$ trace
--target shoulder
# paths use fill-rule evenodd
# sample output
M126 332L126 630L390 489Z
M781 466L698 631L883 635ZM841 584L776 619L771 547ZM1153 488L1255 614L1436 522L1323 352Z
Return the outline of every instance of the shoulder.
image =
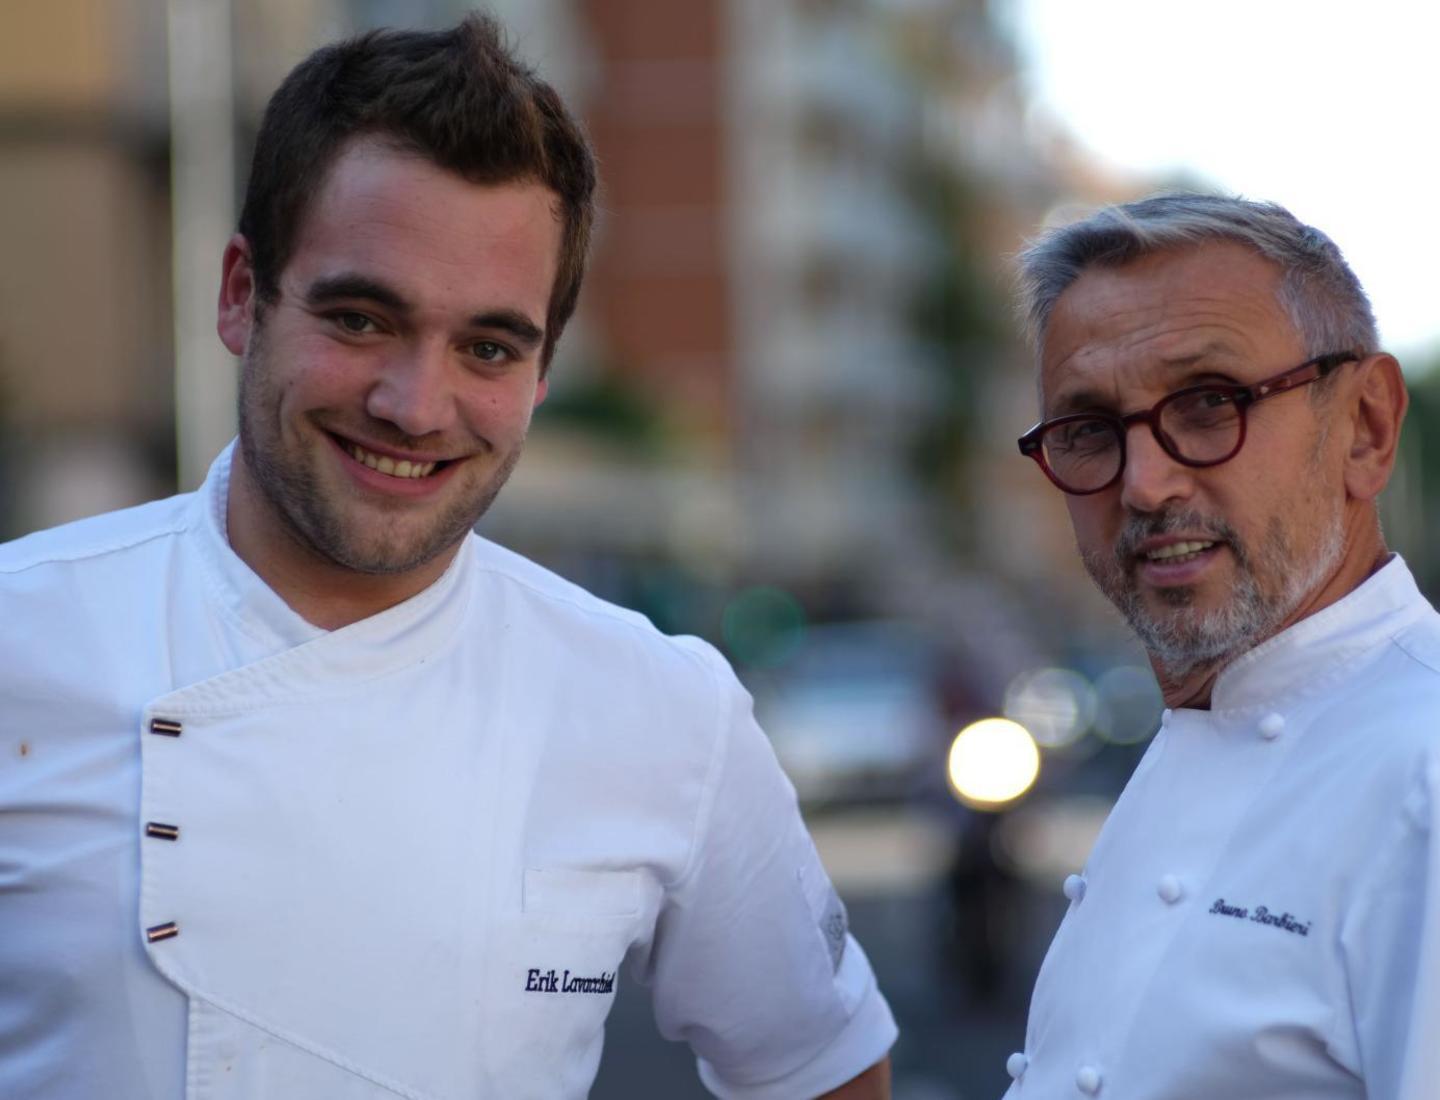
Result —
M177 496L84 519L28 535L0 545L0 583L6 584L27 574L61 571L68 573L83 569L86 563L98 563L134 556L135 552L183 532L191 522L189 505L192 493Z
M190 517L180 498L172 498L67 524L0 545L0 604L4 626L0 631L0 662L6 684L16 684L19 678L66 678L67 691L82 692L87 678L92 686L101 666L112 657L136 653L159 643L156 633L164 604L163 591L173 578L177 539L186 532Z
M601 598L527 558L480 537L473 536L473 559L486 620L523 626L527 643L555 646L566 655L582 658L585 662L615 668L622 665L629 674L681 675L697 686L702 680L714 687L739 686L727 661L708 643L693 636L663 634L646 616Z
M1409 671L1418 682L1432 684L1433 690L1440 691L1440 614L1431 607L1427 607L1424 613L1398 631L1391 639L1392 647L1415 667Z
M1333 702L1360 724L1390 733L1404 740L1428 747L1440 747L1440 723L1433 722L1433 716L1440 711L1440 614L1427 607L1423 613L1397 629L1388 639L1375 662L1361 670L1351 689Z
M1359 801L1376 810L1399 809L1418 787L1426 785L1440 760L1440 723L1434 719L1440 712L1440 616L1429 610L1395 630L1371 659L1360 662L1351 675L1317 690L1307 708L1311 714L1306 756L1329 778L1324 784L1331 797L1353 803Z

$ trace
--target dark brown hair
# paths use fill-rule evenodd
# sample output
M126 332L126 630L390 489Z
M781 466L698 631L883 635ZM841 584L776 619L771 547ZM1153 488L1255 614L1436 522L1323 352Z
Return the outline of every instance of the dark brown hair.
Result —
M579 126L553 88L510 54L497 21L474 13L455 27L445 31L377 30L317 50L293 70L271 97L258 134L239 229L250 245L258 299L265 304L277 300L279 280L309 206L334 162L356 138L375 137L417 154L476 184L496 184L533 179L557 195L562 231L558 269L548 308L542 364L548 367L558 337L573 312L583 276L593 218L596 173L593 155Z

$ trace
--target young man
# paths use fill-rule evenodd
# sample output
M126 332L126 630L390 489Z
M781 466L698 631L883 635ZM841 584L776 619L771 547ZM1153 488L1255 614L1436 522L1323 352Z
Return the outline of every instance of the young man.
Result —
M653 988L660 1031L693 1047L706 1085L720 1097L886 1097L893 1023L742 690L715 651L693 639L673 639L470 532L517 461L558 335L576 304L591 219L595 168L581 134L554 92L505 52L494 24L474 17L448 33L374 33L318 51L287 78L265 114L240 227L224 253L218 329L242 364L240 435L198 492L32 536L0 549L0 717L27 750L0 778L5 817L0 1002L0 1095L33 1098L580 1098L589 1090L621 963Z
M1115 807L1083 872L1065 883L1071 903L1036 984L1024 1051L1010 1057L1011 1097L1195 1098L1433 1098L1440 1072L1440 725L1440 619L1382 538L1375 503L1391 472L1407 397L1397 361L1380 351L1366 295L1331 241L1275 205L1183 194L1113 208L1044 236L1022 256L1027 303L1039 354L1042 419L1019 443L1064 493L1085 568L1145 643L1167 701L1162 727Z

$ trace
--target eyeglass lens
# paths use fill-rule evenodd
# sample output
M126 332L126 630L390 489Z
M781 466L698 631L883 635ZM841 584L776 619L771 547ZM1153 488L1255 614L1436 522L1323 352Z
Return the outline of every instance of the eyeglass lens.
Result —
M1202 465L1222 461L1234 452L1242 435L1242 414L1230 390L1202 388L1175 394L1157 407L1152 423L1159 443L1177 460ZM1067 489L1080 492L1093 491L1109 484L1120 472L1124 454L1123 428L1118 420L1095 416L1056 424L1046 431L1041 440L1045 462L1057 480Z

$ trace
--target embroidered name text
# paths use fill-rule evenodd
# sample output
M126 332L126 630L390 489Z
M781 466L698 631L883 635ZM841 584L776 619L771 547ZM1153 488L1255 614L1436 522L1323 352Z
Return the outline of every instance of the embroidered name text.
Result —
M1309 921L1301 922L1289 912L1278 914L1273 913L1264 905L1257 906L1253 909L1229 904L1222 898L1217 898L1210 908L1209 913L1272 926L1296 935L1307 936L1313 923Z
M534 967L527 971L525 992L610 994L614 991L615 972L603 972L598 976L589 977L573 976L568 969L558 972L554 968L544 972Z

